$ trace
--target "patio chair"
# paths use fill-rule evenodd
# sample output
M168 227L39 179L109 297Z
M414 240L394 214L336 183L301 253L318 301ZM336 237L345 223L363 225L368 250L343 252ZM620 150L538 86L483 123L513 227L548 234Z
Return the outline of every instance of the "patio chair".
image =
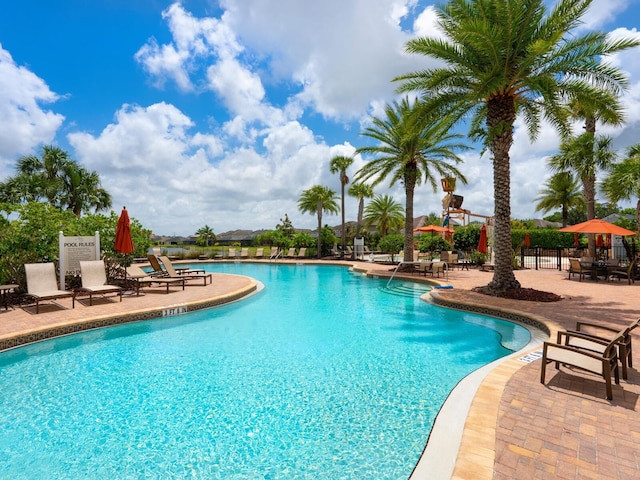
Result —
M241 249L240 256L241 259L247 259L249 258L248 247L247 249L246 247Z
M618 330L614 328L592 323L577 321L575 332L581 333L581 337L566 337L570 345L597 351L602 352L600 344L592 344L582 338L583 336L587 336L602 340L609 341L615 336L621 335L620 340L617 344L618 352L618 357L622 366L622 378L626 380L628 377L628 368L632 367L632 352L631 331L640 325L640 319L632 321L624 330ZM563 332L559 332L558 337L558 343Z
M183 290L185 289L186 278L173 278L157 276L152 276L136 265L131 265L122 271L124 274L123 279L134 287L137 297L140 293L140 289L146 286L153 286L153 284L157 284L160 286L165 286L167 295L170 291L170 286L175 285L181 285Z
M158 257L154 254L147 254L147 258L151 267L154 270L149 274L152 276L167 276L167 273L159 262Z
M555 367L559 370L560 364L567 365L602 376L605 381L607 401L613 399L611 379L613 375L615 383L620 384L618 367L617 344L621 339L622 333L610 341L595 338L575 332L559 332L558 343L544 342L541 369L541 383L545 384L546 367L548 363L555 362ZM562 335L565 343L560 343ZM601 348L600 352L594 348ZM591 348L582 348L586 346Z
M431 272L431 267L432 269L433 262L429 261L422 261L414 263L414 271L425 276L426 276L426 274Z
M256 259L260 259L263 258L264 254L264 248L260 247L261 248L257 248L255 256Z
M45 300L54 300L60 298L73 297L73 292L58 289L56 274L54 263L46 263L24 264L25 269L27 286L27 295L33 298L36 304L36 315L39 311L40 301Z
M296 256L298 258L302 258L306 257L306 247L301 247L298 252Z
M293 248L289 248L287 253L284 255L286 259L287 258L295 258L296 254L295 251L295 247L291 247Z
M236 256L236 249L232 247L231 246L228 250L228 257L231 258L235 258Z
M103 260L97 260L93 261L80 261L81 281L83 285L74 292L72 304L75 305L76 297L89 295L89 305L93 306L93 297L95 294L102 295L109 293L116 293L122 302L122 288L116 285L108 284L107 281L105 265Z
M269 255L270 260L275 260L279 257L281 253L278 247L271 247L270 256Z
M621 278L625 278L628 280L628 284L630 285L635 282L636 262L635 258L630 264L626 266L617 264L619 265L608 267L609 278L616 277L619 282Z
M188 269L176 270L167 256L160 256L159 259L168 275L169 278L183 278L189 280L203 279L204 285L205 287L207 284L207 279L209 279L209 283L212 283L212 274L208 273L203 270L192 270Z
M439 277L441 273L444 277L445 275L446 263L441 261L437 261L432 263L430 271L425 272L431 274L432 276L436 275Z
M578 275L580 282L587 274L591 275L591 269L583 265L579 259L575 258L569 258L570 264L568 274L569 272L569 278L570 280L572 275Z

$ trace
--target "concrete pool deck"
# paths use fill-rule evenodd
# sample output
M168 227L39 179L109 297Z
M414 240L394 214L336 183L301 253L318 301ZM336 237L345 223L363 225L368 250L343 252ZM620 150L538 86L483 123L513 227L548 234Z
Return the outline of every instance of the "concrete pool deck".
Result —
M603 379L563 368L559 373L552 367L548 369L546 386L539 383L540 360L522 361L526 351L497 364L479 382L468 411L451 478L462 479L558 478L575 479L591 478L606 479L640 478L640 453L637 448L640 437L640 416L637 411L640 392L640 375L634 367L629 370L629 378L614 386L612 402L605 400ZM492 279L492 273L471 269L450 271L447 278L434 280L455 288L436 291L441 300L453 306L478 311L491 311L502 317L526 317L545 324L554 338L556 330L574 328L577 319L621 328L640 316L640 284L567 280L567 273L554 270L521 270L514 273L523 286L556 293L565 297L561 302L545 303L516 301L484 296L471 291L472 287L485 285ZM71 310L71 299L62 299L57 302L66 309L48 309L36 316L20 308L0 312L0 348L6 348L25 341L34 341L57 334L70 333L82 328L80 324L95 326L114 324L113 318L137 320L170 314L183 308L201 308L233 301L256 290L257 282L242 276L214 274L212 286L192 286L166 294L150 288L144 296L125 297L122 302L100 302L91 307L80 304ZM391 266L363 262L334 262L349 265L369 274L382 277L391 276ZM424 277L401 275L405 278L423 281ZM414 474L414 478L441 478L432 475L423 477Z

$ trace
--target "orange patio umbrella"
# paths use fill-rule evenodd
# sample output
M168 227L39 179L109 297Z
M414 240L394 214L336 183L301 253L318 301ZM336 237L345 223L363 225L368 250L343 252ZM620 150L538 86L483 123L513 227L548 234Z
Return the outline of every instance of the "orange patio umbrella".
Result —
M610 234L622 236L636 235L636 232L618 226L600 219L593 219L578 224L565 227L557 230L561 232L573 232L591 234Z
M477 248L478 252L485 254L487 253L488 249L487 234L486 225L482 225L480 232L480 236Z
M414 232L418 232L422 233L426 232L430 232L435 233L433 232L442 233L453 233L454 231L448 228L439 226L440 225L428 225L426 226L419 227L415 229L414 228Z

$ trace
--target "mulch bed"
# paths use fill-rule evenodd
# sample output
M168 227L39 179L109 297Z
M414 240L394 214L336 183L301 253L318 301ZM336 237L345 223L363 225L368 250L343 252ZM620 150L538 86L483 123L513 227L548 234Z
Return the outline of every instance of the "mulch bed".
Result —
M489 290L487 287L476 287L471 290L485 295L516 300L543 302L556 302L562 300L562 297L554 293L537 290L529 288L524 288L508 290L497 292Z

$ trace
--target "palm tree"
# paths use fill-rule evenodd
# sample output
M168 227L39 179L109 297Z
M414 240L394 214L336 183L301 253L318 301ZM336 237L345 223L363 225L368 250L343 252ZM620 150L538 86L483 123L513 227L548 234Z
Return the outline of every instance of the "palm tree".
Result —
M411 73L396 79L402 82L399 91L419 91L427 100L427 111L437 110L457 122L470 116L470 128L473 135L483 138L492 156L495 210L494 246L495 256L494 277L487 287L493 291L521 288L513 273L510 216L510 154L516 117L521 114L532 140L536 139L543 117L564 134L570 132L568 109L564 108L563 101L577 99L599 111L608 111L607 100L621 92L626 86L626 78L618 68L598 62L598 58L640 44L632 39L609 40L603 32L591 32L580 35L576 31L592 0L561 0L548 12L544 0L451 0L437 8L438 24L444 36L436 38L419 37L407 43L406 50L411 53L429 56L438 61L438 66Z
M96 171L89 171L83 167L72 161L68 161L63 167L60 179L63 189L60 193L60 198L61 206L66 205L66 209L72 211L79 219L83 210L92 208L97 211L110 209L112 202L111 196L106 190L102 188L99 176Z
M66 209L72 211L79 217L84 209L93 208L97 211L110 209L111 205L111 195L101 187L99 176L95 171L89 171L70 158L67 153L58 147L52 146L43 146L42 159L34 155L21 157L18 161L16 166L17 174L0 184L0 198L15 203L34 201L45 199L50 204L60 209Z
M211 241L215 242L216 236L212 228L206 225L196 231L196 236L198 237L198 241L205 246L209 246Z
M373 127L367 127L362 134L377 141L377 145L357 149L357 153L371 153L378 156L363 166L356 175L356 180L361 181L373 178L372 187L378 184L390 176L390 187L398 181L403 182L405 193L405 235L404 262L412 262L414 246L413 237L413 205L415 186L424 183L429 183L435 193L438 183L434 173L441 177L458 177L465 184L466 179L457 168L448 162L458 163L462 161L453 151L466 148L463 144L452 142L461 136L449 133L448 125L432 116L428 117L418 117L415 112L422 111L419 102L410 103L405 97L400 103L395 102L385 107L386 118L372 118Z
M358 211L356 229L356 238L360 238L360 232L363 218L364 210L364 198L372 198L374 194L373 189L370 185L363 183L353 183L348 190L348 194L358 199Z
M317 214L318 224L318 242L317 246L318 252L318 258L322 258L322 253L321 249L322 245L321 239L322 223L322 216L324 212L337 214L339 210L335 197L335 192L326 186L316 185L304 191L303 191L298 201L298 208L303 213Z
M563 227L567 227L568 213L569 209L582 206L584 203L584 198L579 188L577 179L569 172L560 172L553 175L546 183L544 189L540 191L536 201L538 202L536 206L536 211L542 211L546 213L559 207L562 213L562 221Z
M330 172L335 174L336 173L340 173L341 193L341 213L342 221L341 225L342 251L343 256L346 248L345 221L345 185L349 184L349 179L346 173L347 168L353 163L353 158L345 156L335 156L330 162Z
M562 142L559 153L549 158L549 165L554 172L570 171L575 173L582 183L583 193L587 214L587 220L596 218L595 206L596 202L596 178L598 170L609 170L615 159L615 153L611 149L611 139L607 137L597 137L587 132L577 137L570 137ZM590 255L595 255L595 240L591 234L588 242Z
M403 207L398 203L389 195L378 195L367 206L364 213L364 224L368 226L375 226L382 238L391 232L399 230L405 222L405 217Z
M610 201L615 202L625 199L637 198L636 207L636 214L637 228L640 229L640 144L636 144L628 148L626 155L622 162L613 165L609 175L602 183L602 190Z

